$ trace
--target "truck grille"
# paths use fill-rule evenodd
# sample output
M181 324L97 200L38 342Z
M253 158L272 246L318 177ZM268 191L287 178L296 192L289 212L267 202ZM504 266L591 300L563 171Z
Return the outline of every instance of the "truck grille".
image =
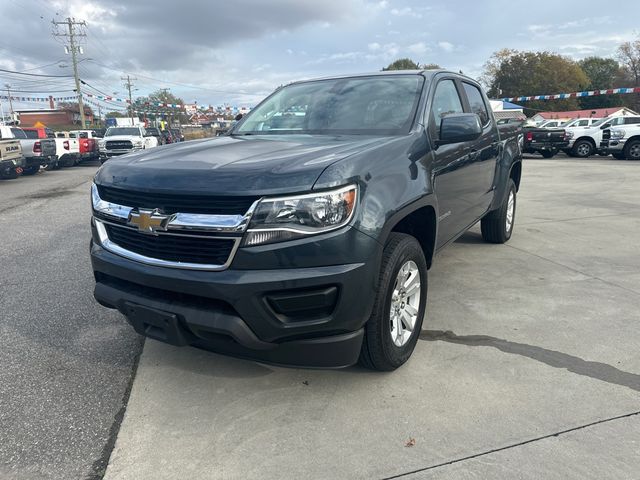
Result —
M259 197L248 196L228 197L219 197L203 195L168 194L154 193L126 190L110 187L98 186L98 191L101 199L111 203L125 206L154 209L160 209L164 214L183 213L215 214L222 215L244 215Z
M130 149L134 148L131 141L106 141L106 142L105 146L107 150L129 149Z
M611 133L610 129L604 129L602 135L602 139L606 141L611 139Z
M146 257L174 262L215 265L223 265L227 263L236 241L232 238L228 239L212 238L205 236L186 236L167 234L161 234L157 236L144 234L130 228L105 224L105 228L110 241L129 251Z

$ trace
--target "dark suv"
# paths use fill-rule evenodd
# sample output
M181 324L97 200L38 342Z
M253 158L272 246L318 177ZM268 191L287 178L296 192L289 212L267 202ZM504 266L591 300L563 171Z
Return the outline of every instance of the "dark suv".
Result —
M95 297L103 306L120 310L140 334L176 345L190 345L279 364L338 368L360 361L371 369L392 370L403 364L413 352L421 329L427 297L427 276L434 254L480 220L484 239L497 244L507 241L512 234L521 168L518 133L499 133L483 89L472 79L446 71L406 71L322 79L291 84L276 91L236 124L227 136L144 151L111 160L97 172L92 189L93 211L91 257L96 280Z

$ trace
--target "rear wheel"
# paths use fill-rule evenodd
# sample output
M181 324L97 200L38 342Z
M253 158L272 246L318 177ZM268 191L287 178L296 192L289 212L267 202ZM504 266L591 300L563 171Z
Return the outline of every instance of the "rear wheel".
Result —
M572 154L577 157L581 158L585 158L590 156L594 153L595 149L593 145L590 141L586 140L578 140L574 145L572 149Z
M412 236L399 233L392 233L384 249L378 288L372 313L365 327L365 333L359 363L368 368L383 371L391 371L405 363L413 352L421 330L427 298L427 266L423 251L418 241Z
M640 140L633 140L625 146L624 153L625 158L629 160L640 160Z
M500 207L487 213L481 220L481 231L483 239L490 243L504 243L510 239L514 227L516 207L516 187L513 179L509 179L507 193Z

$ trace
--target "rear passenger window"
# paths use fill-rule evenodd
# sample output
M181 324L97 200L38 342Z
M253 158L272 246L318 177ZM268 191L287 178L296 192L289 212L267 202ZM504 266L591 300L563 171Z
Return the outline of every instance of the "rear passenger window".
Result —
M442 119L442 118L447 115L464 112L460 98L453 80L443 80L437 85L433 100L432 110L437 133L439 131Z
M640 118L638 117L625 117L624 122L624 124L635 124L640 123Z
M482 125L486 125L489 121L489 114L485 103L481 93L479 89L473 85L463 82L464 89L468 99L472 113L476 113L480 117Z

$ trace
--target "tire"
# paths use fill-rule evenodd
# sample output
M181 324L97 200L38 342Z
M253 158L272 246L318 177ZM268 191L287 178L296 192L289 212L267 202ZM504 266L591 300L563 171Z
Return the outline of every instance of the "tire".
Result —
M516 203L516 199L517 193L514 181L510 178L508 182L506 195L500 207L487 213L481 220L481 229L482 237L486 242L500 244L507 242L511 237L515 223ZM509 218L509 211L510 213L510 221Z
M581 158L585 158L590 156L595 153L595 149L593 145L590 141L586 140L578 140L574 145L572 149L572 154L576 157Z
M612 153L612 155L615 159L620 160L625 160L626 158L625 154L623 153Z
M371 316L365 326L365 332L359 361L361 365L367 368L380 371L392 371L404 364L412 354L420 334L427 300L427 266L423 251L418 241L412 236L399 233L392 233L384 249L377 292ZM397 291L398 281L407 274L409 280L414 279L407 290ZM391 311L395 305L401 313L392 318ZM415 283L416 277L419 284Z
M33 166L24 168L22 174L23 175L27 176L30 175L34 175L39 172L40 168L40 167L38 164L37 166Z
M16 168L12 168L5 170L5 172L0 173L0 178L5 179L17 179L20 175L20 174Z
M640 160L640 140L633 140L627 144L624 149L624 157L628 160Z
M558 152L554 150L541 150L541 152L540 152L543 158L548 159L552 158Z

